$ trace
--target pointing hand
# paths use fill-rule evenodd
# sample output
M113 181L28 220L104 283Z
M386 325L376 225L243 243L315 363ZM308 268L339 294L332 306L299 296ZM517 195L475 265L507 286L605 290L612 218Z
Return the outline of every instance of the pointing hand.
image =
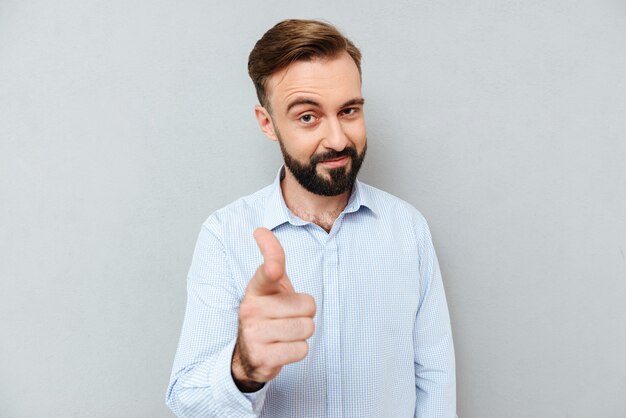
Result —
M306 341L314 332L313 318L316 310L314 298L307 294L296 293L286 273L284 251L277 238L268 229L260 228L254 231L254 237L261 252L264 261L258 268L249 283L239 309L239 329L231 366L231 371L235 382L242 392L257 391L265 383L276 377L284 365L302 360L308 353L308 345Z

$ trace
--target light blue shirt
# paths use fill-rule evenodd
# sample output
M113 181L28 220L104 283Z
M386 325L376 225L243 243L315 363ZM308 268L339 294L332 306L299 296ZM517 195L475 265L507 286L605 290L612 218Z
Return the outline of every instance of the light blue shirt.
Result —
M180 417L393 417L452 418L456 416L455 362L449 316L439 267L426 221L413 206L391 195L357 181L347 205L328 233L317 225L298 218L285 206L278 175L273 184L214 213L202 226L187 281L188 299L184 322L167 395L167 404ZM277 377L254 394L243 394L236 388L231 375L231 360L238 329L238 309L248 282L263 260L252 235L253 230L262 226L271 229L283 246L286 256L286 271L296 291L312 295L316 300L315 331L309 342L309 354L304 360L284 366Z

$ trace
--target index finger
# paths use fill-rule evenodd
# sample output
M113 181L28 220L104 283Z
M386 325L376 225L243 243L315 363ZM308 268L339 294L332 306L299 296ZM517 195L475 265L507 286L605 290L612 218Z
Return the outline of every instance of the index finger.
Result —
M284 251L279 241L269 229L265 228L259 228L254 231L253 235L256 241L264 260L264 272L270 280L272 279L277 280L285 274L285 256Z
M247 292L258 296L275 294L283 292L295 292L285 272L285 255L280 243L271 231L265 228L258 228L253 234L264 260L262 265L260 265L247 287Z

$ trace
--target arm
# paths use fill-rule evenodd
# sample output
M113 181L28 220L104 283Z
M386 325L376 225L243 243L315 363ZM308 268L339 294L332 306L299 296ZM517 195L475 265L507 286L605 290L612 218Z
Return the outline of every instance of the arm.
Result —
M228 267L230 262L219 239L204 226L194 254L188 281L188 305L167 399L168 404L178 416L219 416L247 417L258 415L263 405L267 385L263 385L277 376L283 365L304 359L308 351L307 339L313 334L314 326L315 302L311 296L295 292L285 272L284 252L279 242L269 230L261 228L254 235L264 260L247 284L245 294L236 290ZM257 390L257 393L240 393Z
M239 302L242 296L234 285L229 268L229 262L220 241L207 225L203 225L195 250L187 281L188 297L184 322L170 382L168 389L166 402L175 414L181 417L216 416L251 417L256 415L263 405L265 390L248 398L237 389L231 375L231 360L237 335Z
M416 394L416 404L415 417L426 418L454 418L456 414L456 387L454 350L447 304L439 266L428 227L423 220L423 226L417 234L420 247L421 300L416 319L414 331Z

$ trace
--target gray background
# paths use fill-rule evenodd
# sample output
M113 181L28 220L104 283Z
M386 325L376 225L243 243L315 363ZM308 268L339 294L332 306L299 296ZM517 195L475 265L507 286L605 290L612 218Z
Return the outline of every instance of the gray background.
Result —
M324 18L336 24L362 48L369 151L361 179L412 202L429 219L441 262L452 317L458 365L458 411L461 418L539 417L626 418L626 61L626 4L622 1L400 1L390 4L373 1L314 2L102 1L66 0L62 2L0 0L0 417L168 417L164 396L184 311L186 275L199 226L212 211L271 182L280 162L278 149L259 132L252 111L256 98L246 72L247 55L257 38L276 21L289 17Z

